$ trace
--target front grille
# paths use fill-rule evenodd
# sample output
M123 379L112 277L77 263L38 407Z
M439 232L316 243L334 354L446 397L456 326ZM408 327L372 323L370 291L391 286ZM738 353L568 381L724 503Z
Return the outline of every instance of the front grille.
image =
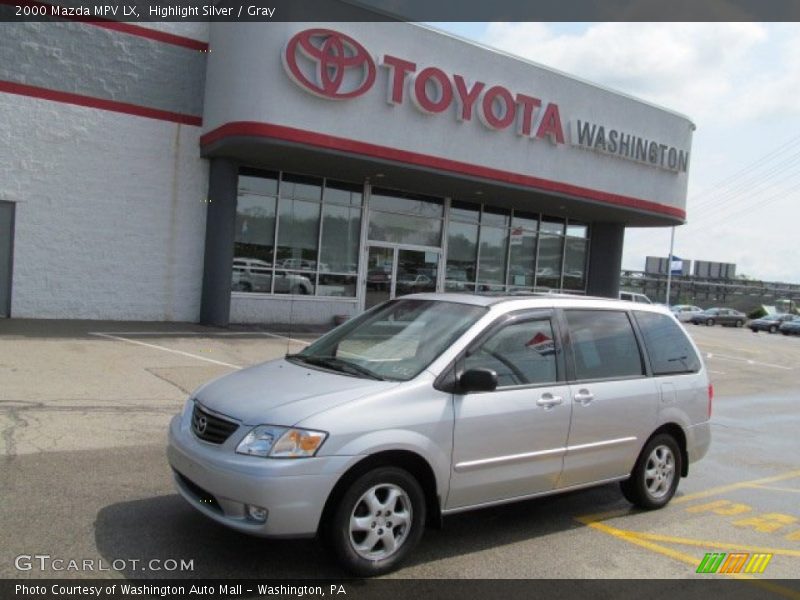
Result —
M238 429L239 425L235 423L217 416L204 409L197 403L195 403L192 415L192 429L195 435L202 440L216 444L221 444L226 440Z
M181 483L190 493L194 495L199 503L218 512L223 513L222 509L215 497L176 470L174 471Z

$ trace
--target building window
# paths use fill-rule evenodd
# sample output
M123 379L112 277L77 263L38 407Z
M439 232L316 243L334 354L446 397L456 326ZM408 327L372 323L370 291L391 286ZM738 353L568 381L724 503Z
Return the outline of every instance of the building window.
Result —
M584 291L586 286L586 267L588 252L588 226L580 223L568 222L566 232L563 277L562 286L564 290L575 291Z
M560 289L561 285L562 259L564 238L565 220L548 217L543 217L540 228L536 285L541 288Z
M480 216L480 205L470 204L452 200L449 215L447 253L445 281L445 290L455 292L474 292L477 272L477 257Z
M538 215L531 214L515 211L512 220L512 225L510 235L510 258L508 282L510 290L528 290L533 289L535 282L537 242L539 219Z
M584 224L517 210L510 211L489 206L453 201L450 210L448 228L446 291L484 291L534 291L538 289L561 289L577 292L585 292L589 226Z
M296 175L241 169L239 179L232 287L234 291L259 293L355 297L363 192L363 186Z
M484 206L481 217L478 269L478 291L501 291L505 290L506 274L506 264L509 233L510 211L493 207Z
M435 247L440 247L443 216L443 203L440 199L390 190L374 188L370 197L370 215L368 235L370 240L398 244Z

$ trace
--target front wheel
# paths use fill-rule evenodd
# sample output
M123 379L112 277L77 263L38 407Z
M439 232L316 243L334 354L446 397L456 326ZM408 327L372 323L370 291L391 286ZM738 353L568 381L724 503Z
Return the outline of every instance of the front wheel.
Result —
M624 496L632 503L642 508L650 510L663 507L670 501L677 489L682 469L682 457L677 443L671 435L665 434L659 434L651 439L645 446L640 455L628 480L621 482L621 488Z
M741 328L743 325L743 321L741 320L737 320L735 324L735 325L737 328Z
M374 576L386 573L396 568L406 557L421 538L426 517L425 497L421 487L415 478L405 470L394 467L380 467L368 472L355 481L345 492L332 515L332 520L325 528L328 543L342 566L355 576Z
M776 325L771 325L769 328L769 333L773 334L777 332L778 328Z
M715 323L716 322L712 319L708 319L706 322L706 325L709 326L713 326Z

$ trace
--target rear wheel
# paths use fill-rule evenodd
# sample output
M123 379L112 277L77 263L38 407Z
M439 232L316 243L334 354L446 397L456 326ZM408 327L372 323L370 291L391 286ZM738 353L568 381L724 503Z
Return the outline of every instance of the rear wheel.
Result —
M735 324L735 325L737 328L741 328L743 325L743 321L741 320L737 320Z
M713 326L715 323L714 319L709 319L706 321L706 325L709 326Z
M380 467L368 472L355 481L343 495L332 515L332 521L323 528L328 543L341 565L351 573L358 576L374 576L386 573L396 568L412 550L422 536L426 515L426 508L423 490L416 479L409 472L395 467Z
M629 479L621 483L622 492L626 499L639 507L650 510L663 507L671 500L677 488L682 470L682 459L680 450L674 438L668 434L658 434L647 443L639 456Z

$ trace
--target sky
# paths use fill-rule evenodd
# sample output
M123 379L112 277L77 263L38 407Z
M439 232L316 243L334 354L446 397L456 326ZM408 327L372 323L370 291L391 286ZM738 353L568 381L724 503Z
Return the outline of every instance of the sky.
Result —
M436 27L682 113L696 124L692 145L687 206L687 224L676 228L674 254L680 258L737 263L737 274L765 280L800 283L800 255L797 241L800 230L800 23L434 23ZM628 228L626 232L622 269L644 270L645 255L668 256L671 228Z

